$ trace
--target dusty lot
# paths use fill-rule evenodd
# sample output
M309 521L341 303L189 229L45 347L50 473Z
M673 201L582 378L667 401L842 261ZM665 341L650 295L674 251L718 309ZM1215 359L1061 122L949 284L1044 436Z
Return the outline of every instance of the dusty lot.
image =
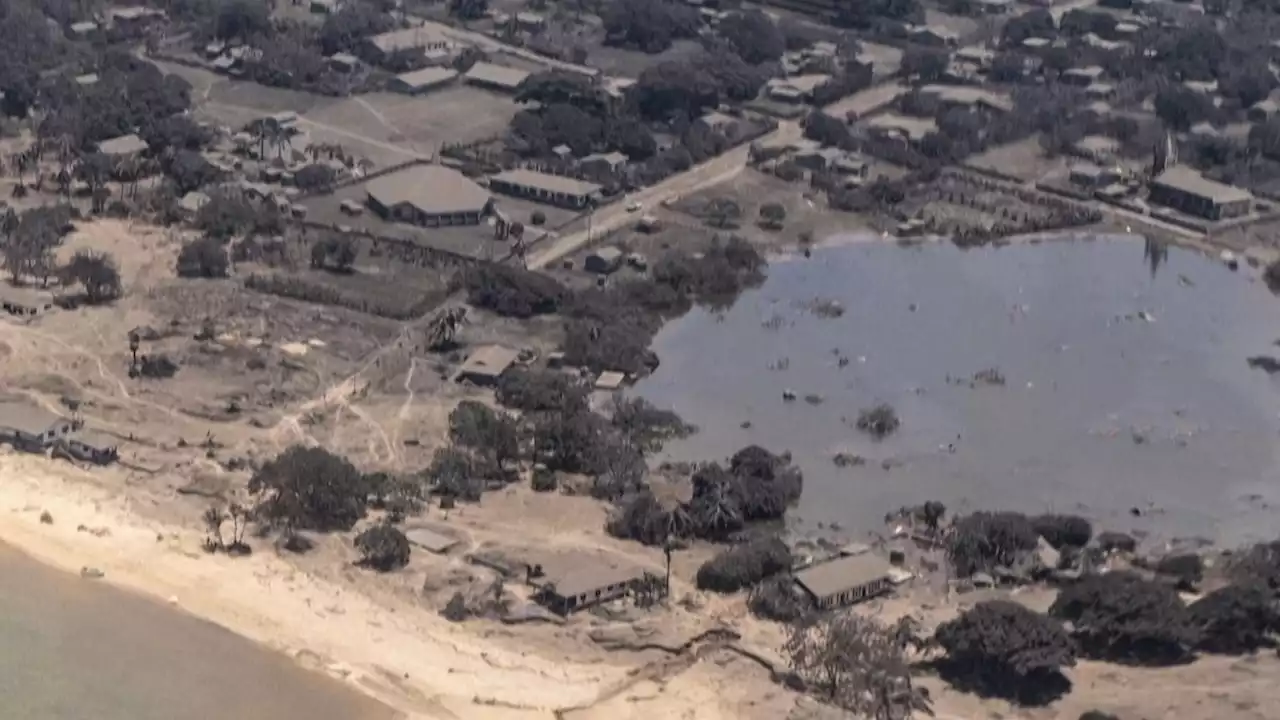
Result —
M1070 166L1070 158L1063 156L1049 158L1044 155L1038 135L1023 140L995 147L968 159L965 164L974 167L993 170L1003 174L1019 178L1025 182L1036 182L1050 175L1064 174Z
M320 107L306 114L307 119L319 125L333 126L382 142L394 144L424 155L437 153L442 143L459 143L489 138L502 133L519 108L510 97L468 86L457 85L418 97L382 92L358 96Z

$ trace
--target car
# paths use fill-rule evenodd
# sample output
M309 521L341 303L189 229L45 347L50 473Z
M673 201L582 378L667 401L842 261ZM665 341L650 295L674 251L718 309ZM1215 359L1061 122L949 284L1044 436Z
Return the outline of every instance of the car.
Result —
M634 213L640 211L643 207L642 203L638 201L632 201L626 205L626 210L630 213Z

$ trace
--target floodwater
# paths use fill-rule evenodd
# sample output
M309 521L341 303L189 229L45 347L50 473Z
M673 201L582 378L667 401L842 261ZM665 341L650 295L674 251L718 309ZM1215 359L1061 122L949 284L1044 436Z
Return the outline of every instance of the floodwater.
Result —
M1251 271L1232 272L1220 262L1174 248L1156 256L1158 268L1140 238L1101 238L962 250L944 242L905 247L879 242L846 244L814 251L813 257L774 261L764 286L745 294L723 315L698 309L663 329L654 344L663 364L635 390L700 427L700 433L665 448L667 460L719 459L752 442L776 451L789 450L806 475L805 490L793 519L801 531L832 522L847 532L879 531L888 511L936 498L954 510L993 509L1070 512L1092 517L1099 528L1150 534L1152 540L1194 536L1231 544L1280 535L1279 380L1248 366L1246 357L1280 353L1280 302ZM859 411L885 401L896 408L902 423L898 433L878 442L854 429ZM820 317L808 307L815 299L836 299L846 311L839 317ZM998 368L1006 384L970 386L975 372ZM840 451L867 458L863 466L837 467L831 458ZM784 403L786 388L799 397Z
M394 713L332 680L300 668L291 661L220 628L94 580L78 578L41 565L8 548L0 547L0 718L14 720L390 720Z

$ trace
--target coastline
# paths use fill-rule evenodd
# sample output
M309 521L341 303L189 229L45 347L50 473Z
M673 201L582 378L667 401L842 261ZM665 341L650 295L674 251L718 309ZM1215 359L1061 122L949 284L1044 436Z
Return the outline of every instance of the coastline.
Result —
M620 677L624 671L549 661L500 648L455 627L426 608L410 613L379 605L358 592L308 576L265 548L246 558L213 557L200 550L201 534L193 529L149 521L130 511L126 500L88 482L77 482L75 475L86 471L40 457L0 452L0 506L6 510L6 521L0 524L0 542L42 564L76 575L88 567L104 573L100 581L160 602L217 625L270 650L284 654L307 669L327 675L388 706L406 720L552 718L556 709L592 703L602 686ZM39 521L45 511L54 518L50 524ZM123 482L123 473L107 471Z

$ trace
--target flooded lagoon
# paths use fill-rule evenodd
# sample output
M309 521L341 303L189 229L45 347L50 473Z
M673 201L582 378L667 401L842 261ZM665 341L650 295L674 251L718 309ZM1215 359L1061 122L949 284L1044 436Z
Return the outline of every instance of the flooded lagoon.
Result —
M328 678L303 670L285 657L262 648L223 629L94 580L84 579L47 568L7 548L0 547L0 692L4 720L391 720L393 712Z
M905 248L875 241L815 250L813 257L773 262L766 282L722 314L699 309L664 328L654 343L663 365L637 386L637 392L701 427L699 434L666 448L668 460L723 458L749 442L792 452L807 481L795 518L802 529L835 522L852 533L879 529L886 511L936 498L952 508L1074 512L1094 518L1102 528L1150 533L1156 540L1195 535L1226 544L1280 534L1280 480L1276 438L1280 428L1280 378L1249 367L1246 357L1280 354L1280 303L1261 282L1196 253L1170 248L1155 271L1141 239L1111 238L965 250L941 242ZM902 429L881 442L854 429L859 411L883 401L897 408ZM835 300L845 311L837 318L813 312L814 300ZM971 383L974 373L993 368L1005 377L1005 385ZM862 456L866 465L838 468L831 459L839 452ZM798 397L785 403L784 389Z

